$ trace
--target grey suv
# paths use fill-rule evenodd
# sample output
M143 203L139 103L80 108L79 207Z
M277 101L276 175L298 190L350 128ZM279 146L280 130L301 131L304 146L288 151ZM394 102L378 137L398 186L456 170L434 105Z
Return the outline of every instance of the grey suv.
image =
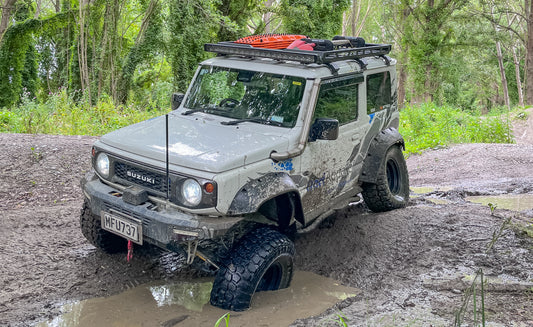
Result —
M166 115L126 127L103 136L94 144L92 151L93 168L81 181L85 199L81 214L81 229L86 238L97 247L109 253L125 250L129 241L141 245L149 243L167 250L185 253L189 265L196 257L217 271L211 295L211 305L237 311L248 309L254 292L288 287L293 276L294 234L312 230L337 210L362 197L369 208L376 212L404 207L408 203L409 189L407 168L402 152L404 141L398 131L399 119L396 97L396 61L388 57L391 45L367 44L360 38L337 37L332 40L309 40L313 44L326 46L326 50L269 49L233 42L206 44L204 49L218 55L201 63L186 94L173 96L173 110Z

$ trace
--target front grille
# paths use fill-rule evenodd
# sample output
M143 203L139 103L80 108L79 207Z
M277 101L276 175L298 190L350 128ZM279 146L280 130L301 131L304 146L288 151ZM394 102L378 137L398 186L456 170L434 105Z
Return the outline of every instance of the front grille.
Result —
M165 193L167 192L168 183L165 183L166 178L164 174L162 174L136 167L130 165L125 163L116 161L114 165L115 176L119 178L127 181L134 184L160 192Z

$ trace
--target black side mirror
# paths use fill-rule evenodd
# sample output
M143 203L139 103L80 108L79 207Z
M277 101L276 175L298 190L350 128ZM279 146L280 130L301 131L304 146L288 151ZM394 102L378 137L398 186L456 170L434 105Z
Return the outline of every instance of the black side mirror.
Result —
M309 137L310 142L318 140L335 140L338 138L339 130L339 124L338 120L329 118L317 118L311 127L311 131Z
M180 93L173 93L171 99L171 106L172 110L176 110L181 104L184 98L184 94Z

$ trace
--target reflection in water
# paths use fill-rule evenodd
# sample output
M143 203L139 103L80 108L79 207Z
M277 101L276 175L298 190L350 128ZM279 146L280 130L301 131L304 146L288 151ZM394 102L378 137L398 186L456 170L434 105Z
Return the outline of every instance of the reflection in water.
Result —
M227 311L209 305L209 298L213 280L199 279L194 281L186 281L169 284L156 283L137 287L117 295L105 298L96 298L66 305L62 308L64 314L49 321L38 324L39 327L123 326L127 327L144 326L213 326ZM231 327L246 326L287 326L297 319L318 315L339 301L356 295L358 290L343 286L334 280L308 272L296 271L291 287L278 291L260 292L254 295L251 310L230 314L230 323Z
M533 194L503 194L505 195L487 196L471 196L466 198L467 201L478 203L485 205L491 203L499 209L506 209L516 211L521 211L533 209Z
M210 298L210 294L212 287L212 282L206 282L202 283L198 282L182 282L176 284L155 286L149 287L151 293L153 298L156 302L158 307L169 306L174 304L182 306L189 310L201 312L204 305L208 303Z

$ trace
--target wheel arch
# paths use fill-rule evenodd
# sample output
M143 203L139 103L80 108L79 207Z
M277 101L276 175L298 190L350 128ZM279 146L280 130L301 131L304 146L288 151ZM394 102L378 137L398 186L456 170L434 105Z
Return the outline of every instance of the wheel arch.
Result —
M401 147L401 149L405 150L405 144L403 138L396 128L390 127L383 130L376 135L372 141L363 164L359 178L359 182L370 183L375 183L384 158L389 148L396 145Z
M269 219L278 222L279 227L288 227L293 213L296 220L303 223L304 219L301 201L297 186L288 174L279 172L277 173L270 173L248 182L239 190L232 201L228 210L228 214L233 215L247 214L259 212Z

